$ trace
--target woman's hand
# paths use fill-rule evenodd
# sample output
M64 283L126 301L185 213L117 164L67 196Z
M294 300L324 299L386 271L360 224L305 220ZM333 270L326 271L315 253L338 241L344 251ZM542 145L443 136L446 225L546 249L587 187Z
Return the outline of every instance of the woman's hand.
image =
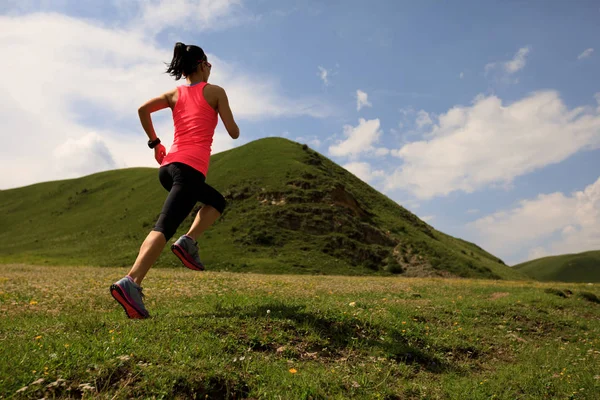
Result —
M166 150L165 148L161 143L154 148L155 156L156 161L160 164L158 165L162 164L162 162L164 158L166 155Z

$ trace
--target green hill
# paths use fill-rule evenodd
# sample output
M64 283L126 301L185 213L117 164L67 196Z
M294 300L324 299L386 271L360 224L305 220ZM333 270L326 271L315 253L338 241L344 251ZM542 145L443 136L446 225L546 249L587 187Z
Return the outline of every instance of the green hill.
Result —
M535 279L543 281L582 282L600 282L600 251L590 251L585 253L563 255L546 257L530 261L514 266L514 268Z
M266 138L212 156L208 182L224 194L229 205L222 217L200 240L200 254L209 269L274 273L304 273L353 275L399 273L409 276L454 276L502 279L526 279L525 275L504 265L502 261L473 244L439 232L341 167L306 146L281 138ZM126 266L133 264L141 243L156 221L167 193L159 182L156 168L132 168L99 173L76 179L42 183L0 192L0 263L18 262L53 265ZM179 262L168 250L158 260L158 266L176 266ZM198 208L195 208L172 240L187 231Z

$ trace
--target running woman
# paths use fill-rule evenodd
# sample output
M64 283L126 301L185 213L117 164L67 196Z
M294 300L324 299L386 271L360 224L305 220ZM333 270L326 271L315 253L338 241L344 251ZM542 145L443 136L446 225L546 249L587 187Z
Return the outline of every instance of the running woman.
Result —
M154 152L155 159L160 164L159 179L163 187L169 192L157 222L141 246L138 256L128 275L110 286L110 293L124 309L129 318L148 318L149 314L144 305L141 283L149 270L180 225L198 201L203 204L187 234L182 236L170 247L186 268L198 271L205 270L199 257L197 239L223 212L226 204L224 197L215 189L205 182L208 170L213 138L219 115L231 138L239 138L239 129L235 121L224 88L207 83L212 67L201 47L179 43L175 45L173 58L166 72L178 80L184 77L188 83L147 102L139 108L138 113L142 126L149 138L148 145ZM174 140L168 154L154 130L150 113L167 108L171 108L174 122Z

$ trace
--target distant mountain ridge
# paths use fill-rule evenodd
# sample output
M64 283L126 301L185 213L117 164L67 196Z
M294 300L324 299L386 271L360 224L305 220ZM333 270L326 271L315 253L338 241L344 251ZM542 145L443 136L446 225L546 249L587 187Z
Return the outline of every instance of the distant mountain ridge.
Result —
M525 275L507 266L499 259L473 244L439 232L399 205L327 158L304 145L281 138L264 138L212 156L207 181L223 193L228 202L226 211L213 227L199 240L201 257L209 269L277 273L348 274L398 274L406 276L455 276L500 279L526 279ZM0 192L0 262L23 262L39 264L70 265L127 266L133 263L141 243L156 221L167 193L158 183L157 168L130 168L99 173L76 179L42 183ZM179 261L166 250L158 260L158 266L177 266ZM196 208L183 223L173 240L187 230L195 214Z
M582 282L589 283L600 282L600 250L596 251L591 251L575 254L568 254L541 258L522 263L514 266L515 269L535 279L543 281Z

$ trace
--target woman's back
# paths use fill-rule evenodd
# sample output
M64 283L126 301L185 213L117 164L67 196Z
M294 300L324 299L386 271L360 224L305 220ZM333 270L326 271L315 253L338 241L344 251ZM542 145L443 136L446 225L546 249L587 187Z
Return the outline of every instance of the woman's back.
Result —
M181 162L194 168L207 175L214 133L218 120L216 108L217 98L211 93L210 86L205 81L192 85L179 86L173 97L174 142L169 152L160 165L164 165L174 162ZM209 99L205 98L205 92L209 92ZM216 105L211 105L209 101Z

